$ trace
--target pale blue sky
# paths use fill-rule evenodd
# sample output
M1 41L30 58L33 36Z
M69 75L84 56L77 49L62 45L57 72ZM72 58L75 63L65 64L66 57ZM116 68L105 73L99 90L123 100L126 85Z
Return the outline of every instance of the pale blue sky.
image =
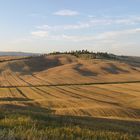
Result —
M86 49L94 51L100 51L124 55L135 55L140 56L140 0L0 0L0 51L16 51L35 52L39 52L44 53L52 51L60 51L73 50Z

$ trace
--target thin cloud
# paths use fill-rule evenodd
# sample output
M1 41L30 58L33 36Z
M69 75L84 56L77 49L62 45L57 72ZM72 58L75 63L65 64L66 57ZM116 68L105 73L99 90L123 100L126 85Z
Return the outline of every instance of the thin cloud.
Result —
M118 31L112 31L99 34L96 38L99 39L114 39L119 37L120 38L124 37L125 36L136 34L138 33L139 35L140 31L140 28L133 28L135 29L130 29Z
M30 33L32 34L30 35L37 37L42 37L40 38L48 37L48 32L46 31L35 31Z
M79 15L79 12L71 10L65 9L66 10L61 10L54 13L54 15L61 16L75 16Z
M123 37L126 36L131 35L140 34L140 28L133 28L135 29L130 29L118 31L110 31L97 34L93 35L71 35L63 34L57 35L53 35L49 34L48 36L48 32L42 31L41 30L39 31L31 32L31 35L34 36L42 38L47 38L45 39L51 40L58 41L58 40L78 42L92 41L96 41L101 42L99 41L106 42L110 42L118 40L118 39Z
M79 22L74 24L58 25L51 26L46 24L39 26L37 26L37 29L42 30L46 30L57 31L61 30L59 31L66 30L71 30L91 28L98 26L102 26L115 25L123 25L121 26L130 25L139 24L140 22L140 17L134 16L130 17L124 18L123 17L115 18L104 18L106 17L100 18L91 18L84 22Z

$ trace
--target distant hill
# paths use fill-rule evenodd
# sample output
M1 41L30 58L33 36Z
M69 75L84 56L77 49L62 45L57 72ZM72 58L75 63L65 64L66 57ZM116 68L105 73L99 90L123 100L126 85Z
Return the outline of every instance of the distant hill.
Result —
M37 56L41 54L38 53L34 53L20 52L0 52L0 56Z

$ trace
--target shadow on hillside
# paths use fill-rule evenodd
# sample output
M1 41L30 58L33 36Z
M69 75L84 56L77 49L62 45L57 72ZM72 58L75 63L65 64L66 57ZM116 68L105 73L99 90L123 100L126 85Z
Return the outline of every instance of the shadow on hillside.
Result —
M77 64L74 69L81 75L84 76L97 76L99 74L97 73L93 72L87 69L83 69L82 66L84 65L80 64Z
M129 71L127 70L125 70L121 68L119 68L115 65L110 63L108 67L102 67L102 71L103 70L109 73L114 74L125 73L129 73Z
M39 57L32 58L28 60L23 60L22 63L18 62L20 63L13 62L15 63L9 63L9 65L10 69L14 72L18 72L22 74L23 75L33 74L34 72L38 72L49 69L55 67L63 65L59 60L57 57L54 59L47 58L43 56Z
M51 114L55 111L51 110L51 108L45 108L41 107L39 103L34 103L36 102L32 103L28 102L24 102L22 106L14 104L6 104L0 105L0 110L6 109L7 110L11 110L9 111L23 114L25 113L25 114L29 111L30 112L37 113L41 113L41 112L49 114Z

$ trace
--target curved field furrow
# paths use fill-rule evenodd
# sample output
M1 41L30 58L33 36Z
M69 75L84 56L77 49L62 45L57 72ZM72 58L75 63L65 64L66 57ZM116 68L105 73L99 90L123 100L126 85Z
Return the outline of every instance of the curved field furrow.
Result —
M31 106L35 104L37 104L45 108L50 108L54 110L55 114L63 115L94 116L100 117L121 118L131 118L140 119L140 113L138 110L140 106L139 100L140 98L140 93L138 92L133 91L133 87L132 84L126 84L129 86L130 90L129 92L126 88L123 89L123 84L115 85L110 85L112 84L108 85L89 85L82 86L78 85L74 86L53 86L48 87L44 86L40 87L22 87L0 88L0 104L16 104L24 106L28 105ZM117 87L121 85L121 88ZM111 89L111 91L109 87L113 87ZM124 85L125 88L127 86L125 85Z
M64 87L62 89L67 92L69 92L80 97L81 98L89 99L90 100L96 102L107 104L112 104L117 105L117 103L111 101L109 102L105 100L97 99L95 96L87 94L84 92L73 90L72 88Z
M55 91L57 95L58 94L60 97L61 98L62 97L68 99L66 98L75 99L82 99L78 96L77 96L71 92L64 91L61 87L57 86L55 87L51 87L49 88L53 91L51 92Z
M44 87L36 87L36 88L45 93L53 97L60 98L61 98L59 94L61 93L57 93L57 91L51 89L53 88L42 86Z
M37 87L34 87L32 88L31 89L42 96L47 99L57 99L57 96L52 95L46 91L44 92L45 91Z
M21 91L27 98L35 100L33 99L40 99L44 98L44 97L30 88L28 87L24 87L22 88L18 88L20 91L21 89Z
M104 92L97 88L93 86L92 85L92 89L91 90L90 86L85 87L87 86L82 87L84 86L77 87L73 87L75 86L71 87L71 89L76 90L78 92L80 92L87 95L96 97L98 100L98 98L101 99L105 99L106 97L106 101L109 100L110 101L111 99L111 101L115 98L113 97L107 92L104 93Z

